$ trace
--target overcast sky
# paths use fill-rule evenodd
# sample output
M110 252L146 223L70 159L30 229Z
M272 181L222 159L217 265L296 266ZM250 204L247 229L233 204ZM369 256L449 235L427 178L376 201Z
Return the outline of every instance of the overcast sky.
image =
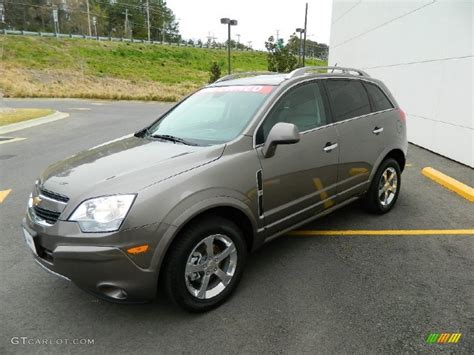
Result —
M271 35L276 35L276 30L280 31L280 38L287 40L297 27L304 27L304 15L305 3L308 2L308 39L329 44L330 27L332 6L332 0L293 0L289 1L277 0L167 0L167 4L174 12L180 24L180 30L183 37L187 39L201 39L205 42L209 32L217 37L217 41L224 42L227 38L227 27L220 24L220 17L227 17L238 20L238 26L232 27L232 38L237 40L236 34L240 34L240 41L245 44L250 40L254 49L264 49L264 42Z

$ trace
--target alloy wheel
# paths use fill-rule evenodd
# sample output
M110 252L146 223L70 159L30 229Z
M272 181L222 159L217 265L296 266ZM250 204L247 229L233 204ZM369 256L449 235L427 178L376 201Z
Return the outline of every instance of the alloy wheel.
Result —
M379 184L378 192L379 200L382 206L386 207L390 205L393 201L396 195L398 187L398 177L395 168L388 166L385 170L381 176Z
M193 249L188 257L185 270L185 280L188 291L195 297L199 299L209 299L218 295L224 291L231 281L235 273L238 259L237 250L233 242L228 236L221 234L215 234L202 239Z

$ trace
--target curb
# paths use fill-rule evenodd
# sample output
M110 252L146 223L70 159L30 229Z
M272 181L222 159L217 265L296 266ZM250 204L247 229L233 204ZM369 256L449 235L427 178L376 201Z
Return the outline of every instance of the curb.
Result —
M57 111L52 114L47 116L46 116L17 123L7 125L3 126L0 126L0 135L12 132L29 128L37 126L43 124L56 121L68 117L70 113L66 113Z
M422 169L422 174L426 177L430 179L448 189L454 192L471 202L474 202L474 188L460 182L430 167L426 167Z

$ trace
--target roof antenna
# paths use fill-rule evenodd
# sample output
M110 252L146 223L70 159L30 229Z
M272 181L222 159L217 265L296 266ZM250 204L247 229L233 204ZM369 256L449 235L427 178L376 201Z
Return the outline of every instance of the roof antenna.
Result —
M336 63L333 68L331 72L332 74L334 72L335 68L335 66L336 68L338 63Z

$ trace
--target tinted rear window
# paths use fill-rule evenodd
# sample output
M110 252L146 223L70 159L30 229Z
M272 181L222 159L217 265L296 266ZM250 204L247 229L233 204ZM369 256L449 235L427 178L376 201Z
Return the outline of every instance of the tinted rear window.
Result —
M326 85L333 112L335 122L336 121L340 121L371 113L369 100L366 91L360 81L356 80L336 80L327 80Z
M373 111L380 111L389 109L393 108L393 106L387 97L379 87L373 84L369 83L363 83L366 87L368 93L372 101Z

